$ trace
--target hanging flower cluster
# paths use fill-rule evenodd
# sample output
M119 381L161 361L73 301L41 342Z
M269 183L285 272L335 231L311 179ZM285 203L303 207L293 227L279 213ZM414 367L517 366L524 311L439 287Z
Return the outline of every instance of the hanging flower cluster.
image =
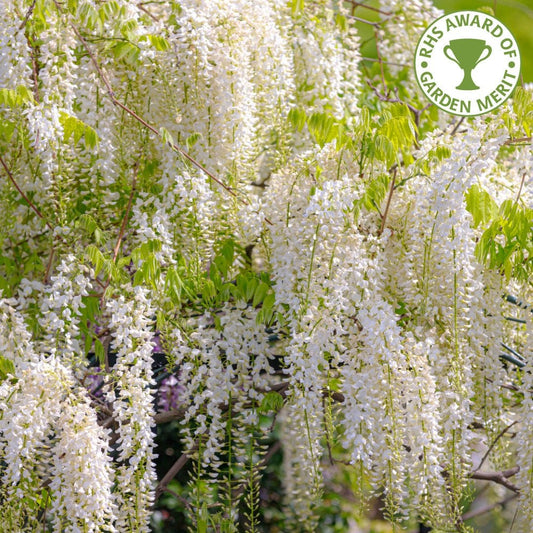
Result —
M380 71L369 70L361 57L356 26L358 2L335 0L192 0L136 3L123 0L5 0L0 7L0 239L0 522L10 531L149 532L153 508L177 473L188 478L180 493L189 530L260 531L262 474L281 447L284 526L290 530L319 531L325 465L348 471L355 498L363 508L373 496L380 499L385 517L401 529L418 521L442 530L464 527L465 505L476 479L496 482L492 496L506 502L504 490L516 495L516 521L525 532L533 525L531 370L532 239L531 140L533 93L525 87L495 113L462 122L426 107L408 69L419 34L440 12L429 2L382 1L374 23ZM170 422L181 456L168 472L158 476L157 426Z

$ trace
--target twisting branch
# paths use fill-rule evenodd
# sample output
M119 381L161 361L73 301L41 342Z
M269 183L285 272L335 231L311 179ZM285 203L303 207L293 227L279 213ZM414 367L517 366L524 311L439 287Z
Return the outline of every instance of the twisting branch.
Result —
M522 143L529 143L532 141L532 137L523 137L521 138L511 138L504 142L504 145L510 145Z
M374 11L375 12L379 13L385 16L391 16L392 14L393 13L383 11L378 8L363 3L355 0L345 0L349 3L355 8L359 7Z
M174 420L178 420L184 417L186 411L183 407L182 409L178 409L156 413L154 417L154 423L158 425L170 422Z
M375 28L379 27L381 23L382 22L376 22L361 18L354 15L348 15L349 18L361 23L366 24Z
M518 203L519 200L521 195L527 173L525 171L522 176L520 185L515 202Z
M136 188L136 181L140 162L137 160L134 166L131 184L131 189L125 214L123 218L113 253L112 262L116 263L118 255L127 225L132 204L132 203ZM112 275L110 272L108 277L102 288L101 303L103 303L107 289L111 283ZM108 367L107 360L107 350L106 353L106 368Z
M170 482L187 463L191 457L187 454L183 453L173 465L161 480L157 486L155 490L155 500L157 500L160 496L166 489ZM189 452L191 453L197 450L197 445Z
M510 424L500 431L500 432L492 442L484 455L481 460L478 466L474 471L475 472L479 471L482 466L497 443L507 432L511 428L519 421L515 420Z
M398 167L394 166L392 180L390 185L389 192L386 205L385 210L383 214L380 227L378 233L379 236L383 233L385 226L389 210L393 193L394 191L396 178Z
M147 9L141 4L135 4L136 7L140 10L147 14L150 18L156 22L157 22L160 20Z
M128 221L133 199L136 189L136 182L138 173L139 165L139 159L135 164L133 172L132 180L131 185L131 189L126 210L125 214L123 218L121 226L114 249L113 254L113 262L116 262L122 241Z
M23 30L32 14L34 10L36 4L36 0L33 0L32 3L27 11L25 16L23 20L18 29L19 31Z
M515 493L519 494L519 488L507 479L513 476L519 472L520 468L518 465L514 467L506 470L494 472L482 472L476 471L472 472L467 476L473 479L494 482L503 486Z
M450 134L452 136L454 136L464 121L465 117L463 116L458 120Z
M367 83L377 97L381 101L392 103L400 103L406 105L409 110L413 113L414 117L414 121L418 129L419 126L421 114L433 105L433 103L429 103L421 109L416 108L411 104L401 99L398 94L398 88L395 88L395 97L390 97L390 89L385 92L387 93L380 93L378 89L367 79ZM383 79L384 88L386 88L384 78ZM381 66L383 62L379 59ZM416 145L418 145L416 138L415 140Z
M50 223L46 219L35 205L22 190L17 183L7 165L0 154L0 162L13 185L29 206L37 215L38 217L42 219L48 228L52 231L55 230Z
M499 507L504 507L510 502L518 497L516 493L509 496L501 501L486 505L468 512L466 513L460 518L461 522L464 522L475 517L485 514Z
M47 264L46 270L43 279L43 283L46 284L49 278L52 267L55 254L55 246L52 246L51 250L50 251L49 258Z

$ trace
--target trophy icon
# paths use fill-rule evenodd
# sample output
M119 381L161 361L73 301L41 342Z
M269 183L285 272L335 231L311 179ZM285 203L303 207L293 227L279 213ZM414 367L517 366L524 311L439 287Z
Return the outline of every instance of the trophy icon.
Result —
M484 40L478 39L472 39L467 38L461 39L451 40L449 44L444 47L444 55L449 59L455 62L464 72L464 76L462 82L455 88L462 90L475 90L480 88L473 82L471 75L474 68L482 61L488 58L491 54L492 50L490 46L486 44ZM484 56L484 52L488 52ZM451 51L452 55L449 55Z

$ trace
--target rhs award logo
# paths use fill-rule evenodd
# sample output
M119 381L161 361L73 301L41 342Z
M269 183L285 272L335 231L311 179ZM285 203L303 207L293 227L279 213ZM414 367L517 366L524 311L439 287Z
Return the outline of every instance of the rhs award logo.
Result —
M463 116L474 116L486 113L500 106L510 96L518 81L520 70L520 57L517 44L512 34L503 24L493 17L485 13L470 11L460 11L439 18L428 27L419 40L415 55L415 72L417 80L426 97L441 109L451 114Z

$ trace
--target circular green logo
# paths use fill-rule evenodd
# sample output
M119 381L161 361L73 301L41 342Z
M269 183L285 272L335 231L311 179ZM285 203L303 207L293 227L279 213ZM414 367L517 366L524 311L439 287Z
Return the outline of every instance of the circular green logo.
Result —
M487 14L473 11L459 11L442 17L434 21L425 31L419 40L415 54L415 73L418 83L426 97L441 109L451 114L462 116L476 116L489 112L503 104L511 94L518 82L520 71L520 56L517 43L510 31L497 19Z

